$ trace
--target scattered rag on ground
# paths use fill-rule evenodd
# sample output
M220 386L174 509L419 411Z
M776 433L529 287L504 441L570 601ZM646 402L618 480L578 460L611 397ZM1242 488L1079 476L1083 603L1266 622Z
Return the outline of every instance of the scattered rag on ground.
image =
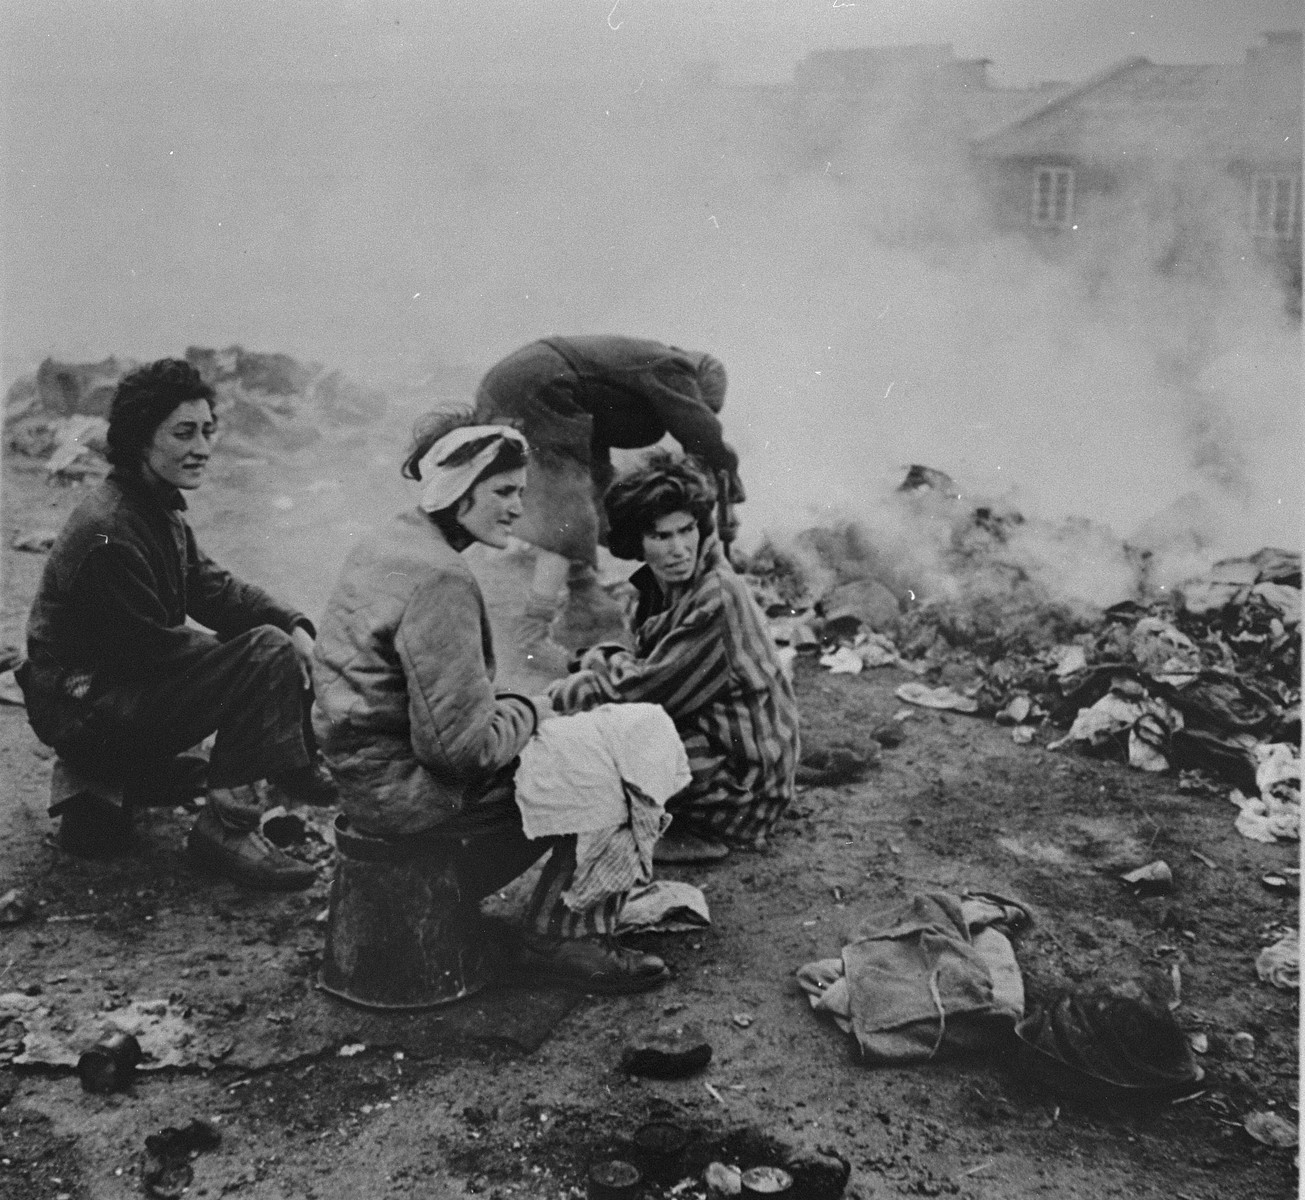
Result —
M670 717L657 704L605 704L589 711L545 721L521 752L515 794L527 838L577 834L576 873L562 899L573 909L584 909L601 898L652 880L652 850L671 818L665 813L665 801L688 784L691 778L686 751Z
M682 881L655 880L650 883L631 888L620 911L617 926L617 933L674 933L701 930L711 924L707 901L701 889Z
M918 682L908 682L895 689L895 695L901 700L920 706L966 713L976 713L979 707L977 701L948 687L931 688Z
M838 958L815 961L800 968L796 975L815 1012L830 1014L842 1030L854 1034L866 1059L880 1064L925 1062L946 1051L986 1045L1011 1029L1024 1013L1023 981L1008 935L1029 922L1029 911L1018 903L985 894L954 895L932 892L912 895L905 903L868 915Z
M1121 674L1112 678L1110 689L1091 706L1080 709L1067 735L1047 746L1053 751L1070 742L1081 741L1093 747L1100 747L1116 737L1126 736L1128 761L1133 767L1152 772L1166 771L1170 766L1165 751L1174 732L1184 729L1184 720L1181 712L1161 697L1150 695L1141 683L1126 675Z
M1238 788L1230 793L1229 800L1241 810L1235 824L1238 832L1248 839L1271 843L1281 840L1299 840L1301 807L1301 765L1298 748L1288 743L1273 743L1252 745L1247 752L1256 764L1255 781L1259 797L1248 797Z
M1293 928L1275 943L1263 949L1256 958L1256 969L1259 979L1283 990L1295 991L1299 989L1300 939L1299 933Z

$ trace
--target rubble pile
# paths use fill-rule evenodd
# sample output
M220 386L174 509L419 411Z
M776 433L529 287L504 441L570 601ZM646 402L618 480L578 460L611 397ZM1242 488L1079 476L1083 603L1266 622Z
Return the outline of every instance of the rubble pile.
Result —
M947 475L915 466L903 486L908 503L923 494L922 539L933 538L937 555L918 588L902 587L899 570L881 567L863 532L847 527L805 532L787 552L769 543L743 565L787 661L808 653L829 671L851 673L883 665L905 668L936 688L905 684L897 694L911 702L975 713L1011 726L1015 742L1032 742L1042 729L1044 743L1117 759L1143 771L1179 771L1183 788L1211 792L1232 786L1241 831L1262 840L1297 836L1300 786L1301 558L1297 552L1268 547L1246 558L1225 559L1175 588L1150 585L1147 555L1121 543L1106 547L1100 527L1072 522L1059 528L1067 542L1091 547L1089 558L1122 569L1128 597L1104 607L1055 593L1055 579L1030 569L1014 550L1031 525L1019 514L987 506L967 509ZM891 613L881 609L885 592L898 600ZM955 699L945 705L936 699L943 690Z
M300 362L285 354L252 352L233 345L223 350L189 347L184 356L217 391L216 413L225 450L250 456L295 452L318 441L324 427L356 424L379 417L387 407L385 395L357 384L338 371ZM20 378L9 388L4 405L5 449L43 462L49 475L69 482L104 473L108 408L119 379L140 363L112 356L96 363L65 363L47 358L33 375Z

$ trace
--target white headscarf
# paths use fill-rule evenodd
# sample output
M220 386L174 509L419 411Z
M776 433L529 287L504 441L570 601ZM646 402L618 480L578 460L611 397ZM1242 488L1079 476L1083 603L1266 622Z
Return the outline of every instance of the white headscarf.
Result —
M503 425L471 425L457 428L436 441L418 462L418 473L426 485L418 505L424 512L433 513L450 507L469 491L479 475L495 459L504 440L518 442L524 452L529 450L524 435L512 427ZM460 447L487 438L486 445L465 461L452 466L446 465L447 461Z

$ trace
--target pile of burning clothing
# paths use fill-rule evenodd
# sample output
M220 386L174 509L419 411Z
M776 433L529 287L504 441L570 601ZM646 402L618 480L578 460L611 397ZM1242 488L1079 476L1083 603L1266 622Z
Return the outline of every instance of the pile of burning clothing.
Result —
M913 468L902 489L927 492L953 506L941 561L952 586L924 599L908 597L888 572L856 581L848 575L877 565L855 528L809 531L788 554L765 545L746 566L775 636L789 659L808 653L829 670L855 672L878 666L898 666L948 689L903 685L929 697L911 701L985 715L1012 726L1015 741L1032 741L1039 726L1065 731L1049 744L1115 758L1144 771L1180 771L1185 789L1214 791L1219 783L1234 786L1243 821L1291 837L1299 812L1301 557L1296 552L1267 548L1246 558L1226 559L1174 589L1147 588L1146 557L1116 542L1117 562L1135 567L1134 597L1105 608L1057 598L1007 550L1024 518L985 507L965 511L948 477L927 468Z
M1147 709L1129 727L1131 761L1145 769L1202 768L1251 787L1266 744L1300 744L1301 559L1296 553L1267 548L1248 558L1221 561L1204 577L1190 580L1164 599L1146 605L1129 601L1106 610L1104 624L1083 641L1083 663L1058 679L1061 700L1051 711L1052 720L1073 719L1068 738L1094 744L1117 735L1108 710L1122 700ZM1135 746L1147 741L1156 754Z
M387 405L384 395L356 384L338 371L300 362L285 354L253 352L234 345L223 350L189 347L184 356L217 391L216 409L227 450L257 456L269 451L290 453L316 442L324 424L356 424L379 417ZM141 364L112 356L96 363L66 363L47 358L33 375L20 378L9 388L4 405L5 448L43 462L49 476L71 481L104 474L108 411L119 379Z

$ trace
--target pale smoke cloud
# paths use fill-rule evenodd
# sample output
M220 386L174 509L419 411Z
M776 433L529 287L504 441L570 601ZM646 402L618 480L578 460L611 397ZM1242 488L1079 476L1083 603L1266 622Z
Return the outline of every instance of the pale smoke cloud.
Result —
M9 214L53 244L98 247L90 262L50 253L23 278L49 327L74 331L50 350L74 357L175 352L190 342L283 350L384 380L435 379L441 400L519 344L547 333L625 331L716 352L731 374L725 424L744 457L749 539L846 516L866 523L908 575L928 573L934 542L882 503L912 461L947 469L967 492L1042 518L1082 515L1197 557L1298 540L1301 425L1298 333L1283 321L1281 292L1255 266L1239 224L1241 199L1207 179L1228 217L1195 266L1170 257L1184 226L1164 187L1108 235L1081 231L1076 248L1052 259L992 230L950 118L914 89L875 98L852 120L840 106L777 113L758 97L683 89L664 54L589 92L538 89L519 107L507 88L472 99L440 93L436 76L387 84L322 82L330 57L311 58L311 79L279 76L299 60L285 41L256 45L244 34L253 62L276 67L215 93L142 77L126 98L95 83L66 85L79 110L51 144L40 140L34 118L17 132L33 174L12 190ZM1032 520L1015 550L1070 592L1115 592L1119 576L1110 541L1098 532L1053 535ZM384 27L396 69L417 66L402 30ZM535 36L529 22L502 35L523 53ZM537 58L558 51L541 39Z

